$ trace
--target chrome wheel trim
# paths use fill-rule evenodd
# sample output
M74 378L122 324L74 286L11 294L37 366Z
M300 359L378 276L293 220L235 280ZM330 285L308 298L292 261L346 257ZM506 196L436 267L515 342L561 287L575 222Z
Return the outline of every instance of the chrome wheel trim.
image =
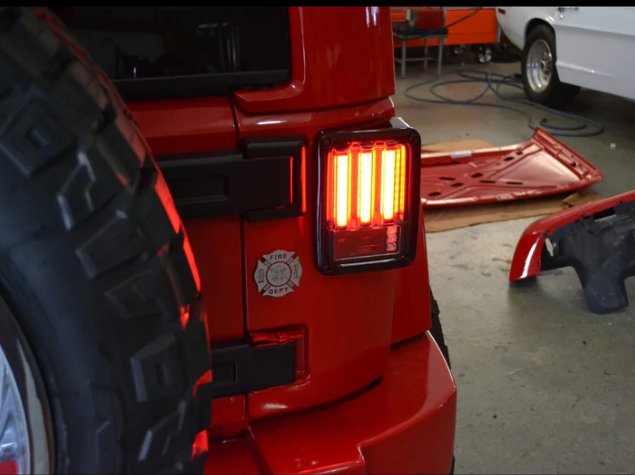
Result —
M533 91L538 93L542 92L548 87L551 82L553 74L553 55L551 49L546 41L542 39L538 39L532 43L528 52L526 62L526 73L528 84Z
M0 420L12 421L10 426L19 428L8 435L9 424L0 424L0 437L4 437L7 443L1 442L5 446L4 457L8 460L8 454L18 452L13 458L18 464L17 473L48 474L54 472L54 457L53 428L46 390L37 363L25 337L5 300L0 295L0 375L0 410L7 416L11 413L12 417L4 417L0 416Z
M31 473L31 459L30 440L26 412L15 377L3 350L0 345L0 467L5 465L9 470L13 463L17 474Z

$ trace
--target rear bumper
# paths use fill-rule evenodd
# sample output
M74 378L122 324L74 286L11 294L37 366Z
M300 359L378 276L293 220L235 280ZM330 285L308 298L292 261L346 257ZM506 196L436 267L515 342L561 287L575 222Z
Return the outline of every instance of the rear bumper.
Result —
M427 332L423 337L402 345L392 351L389 367L381 384L356 398L316 412L252 423L246 436L230 441L211 443L206 473L413 473L448 474L451 469L456 417L456 386L439 348Z

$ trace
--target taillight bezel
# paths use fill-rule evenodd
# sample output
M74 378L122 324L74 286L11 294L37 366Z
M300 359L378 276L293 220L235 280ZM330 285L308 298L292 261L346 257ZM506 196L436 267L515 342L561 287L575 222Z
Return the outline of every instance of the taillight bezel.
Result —
M399 117L372 121L361 127L358 123L352 128L325 129L318 133L314 142L314 187L316 199L314 209L315 265L323 275L340 275L402 268L412 263L416 257L420 207L420 167L421 141L419 133ZM410 206L406 206L407 222L407 243L399 255L391 256L363 257L356 260L352 259L345 264L334 262L330 254L326 212L327 192L328 155L335 145L362 141L395 141L406 146L410 173L407 194Z

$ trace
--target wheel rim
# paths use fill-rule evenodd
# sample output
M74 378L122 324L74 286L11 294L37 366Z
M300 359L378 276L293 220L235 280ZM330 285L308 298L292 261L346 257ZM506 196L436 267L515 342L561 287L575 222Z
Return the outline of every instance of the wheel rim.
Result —
M51 415L45 388L37 363L25 337L5 300L0 295L0 475L29 473L34 475L47 474L54 472L54 446Z
M15 377L3 350L0 345L0 474L20 474L31 473L30 441L26 414Z
M478 56L479 62L484 63L489 63L492 59L492 50L489 48L484 48L479 51L479 55Z
M553 73L553 57L551 49L545 40L537 39L530 47L527 57L526 64L527 78L530 88L535 92L542 92L548 87L551 81Z

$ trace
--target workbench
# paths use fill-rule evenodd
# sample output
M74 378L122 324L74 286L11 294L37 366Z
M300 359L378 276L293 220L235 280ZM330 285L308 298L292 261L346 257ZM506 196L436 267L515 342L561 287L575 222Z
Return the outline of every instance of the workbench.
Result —
M495 7L482 7L482 9L469 18L454 25L449 27L448 32L448 36L443 43L446 45L462 45L491 44L499 42L499 37L498 28L495 11ZM446 11L446 26L474 12L479 7L443 7ZM423 39L417 40L408 40L408 48L414 48L423 47L424 43ZM392 22L405 20L406 14L402 12L392 12ZM438 45L438 39L431 39L427 42L429 46L434 46ZM401 41L395 38L394 47L401 49ZM407 7L393 7L396 8L409 8Z

